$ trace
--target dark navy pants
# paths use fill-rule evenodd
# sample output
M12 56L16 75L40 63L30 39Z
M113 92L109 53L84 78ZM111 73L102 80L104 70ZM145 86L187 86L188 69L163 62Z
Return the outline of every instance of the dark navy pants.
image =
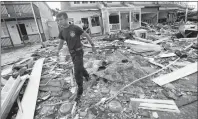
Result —
M78 86L77 96L81 96L83 92L83 76L85 77L89 77L89 75L85 68L84 69L83 60L83 54L84 54L83 50L79 50L79 51L70 52L74 66L74 73L76 81L76 82Z

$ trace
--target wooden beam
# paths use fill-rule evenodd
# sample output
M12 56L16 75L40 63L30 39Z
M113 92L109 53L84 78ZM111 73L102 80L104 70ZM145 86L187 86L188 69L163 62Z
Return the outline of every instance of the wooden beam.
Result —
M2 119L6 118L7 114L10 101L12 98L12 97L14 94L19 84L21 79L20 80L20 76L18 76L17 79L15 79L12 77L10 77L6 84L1 91L1 117Z
M11 96L7 101L9 104L6 106L5 111L2 112L1 118L3 119L7 117L10 111L10 110L12 107L17 98L22 87L27 78L29 78L29 75L25 75L21 77L18 78L20 78L20 82L18 86L16 86L18 87L13 89L15 89L11 95Z
M161 104L167 104L171 105L175 104L173 100L166 100L152 99L144 99L134 98L130 98L131 101L140 102L148 103Z
M38 94L39 87L41 75L43 63L44 63L44 58L40 58L42 59L37 60L33 68L32 72L30 76L29 82L26 88L23 98L21 102L21 106L23 110L23 113L20 112L22 111L18 111L16 118L17 119L32 119L34 118L34 114L35 110L36 102Z
M184 77L196 72L197 72L197 62L190 64L180 69L168 74L158 77L154 79L151 80L153 81L159 85L161 86L163 85L171 82Z
M151 99L142 99L134 98L130 98L131 102L132 105L134 102L140 105L139 106L138 108L146 109L151 110L165 111L174 112L180 113L180 111L173 100L167 100Z

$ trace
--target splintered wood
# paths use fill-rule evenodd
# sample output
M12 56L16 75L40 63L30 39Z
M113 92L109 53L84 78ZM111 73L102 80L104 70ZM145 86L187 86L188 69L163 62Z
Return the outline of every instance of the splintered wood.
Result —
M26 88L23 98L21 102L21 106L23 110L23 114L21 111L18 111L16 119L33 119L34 117L34 115L36 103L39 87L40 82L41 74L43 63L45 58L44 58L37 60L33 68L32 72L30 76L30 79Z

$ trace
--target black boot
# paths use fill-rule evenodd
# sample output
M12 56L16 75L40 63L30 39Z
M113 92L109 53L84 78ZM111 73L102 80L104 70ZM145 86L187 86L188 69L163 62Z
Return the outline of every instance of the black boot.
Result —
M80 101L81 97L80 95L77 95L75 99L75 101L78 105L81 101L81 99Z
M87 82L91 80L90 76L86 76L85 78L85 82L86 80Z

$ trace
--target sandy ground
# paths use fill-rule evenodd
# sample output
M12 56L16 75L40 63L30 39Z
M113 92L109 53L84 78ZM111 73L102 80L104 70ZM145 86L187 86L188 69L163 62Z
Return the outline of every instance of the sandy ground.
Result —
M20 58L25 58L30 57L33 52L41 47L41 46L40 44L36 44L34 45L29 46L14 48L10 48L2 51L1 54L1 66L5 64L10 63L16 61Z

